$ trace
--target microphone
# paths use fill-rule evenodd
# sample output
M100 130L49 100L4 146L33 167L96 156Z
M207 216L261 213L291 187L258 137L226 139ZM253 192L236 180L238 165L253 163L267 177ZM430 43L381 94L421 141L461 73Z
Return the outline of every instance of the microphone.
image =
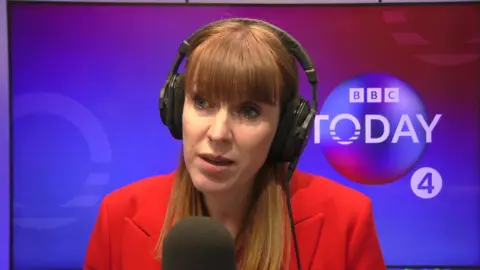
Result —
M214 269L223 270L236 270L235 249L235 244L233 238L230 233L221 222L207 217L200 217L189 217L181 220L171 228L165 237L162 252L162 270L210 270Z

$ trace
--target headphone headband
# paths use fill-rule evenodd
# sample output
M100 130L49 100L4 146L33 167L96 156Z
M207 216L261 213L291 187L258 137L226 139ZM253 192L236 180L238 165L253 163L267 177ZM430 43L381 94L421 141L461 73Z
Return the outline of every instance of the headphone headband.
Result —
M264 21L256 19L244 18L230 18L212 22L202 27L196 31L187 39L182 42L178 49L178 54L176 57L168 75L169 78L178 73L178 70L183 60L192 49L191 44L197 37L201 33L210 28L213 28L218 25L227 22L235 22L266 26L268 28L274 32L280 39L284 46L297 61L301 66L307 77L308 81L312 87L312 108L316 113L318 109L317 86L318 80L315 66L308 53L303 47L295 38L285 31L274 25Z

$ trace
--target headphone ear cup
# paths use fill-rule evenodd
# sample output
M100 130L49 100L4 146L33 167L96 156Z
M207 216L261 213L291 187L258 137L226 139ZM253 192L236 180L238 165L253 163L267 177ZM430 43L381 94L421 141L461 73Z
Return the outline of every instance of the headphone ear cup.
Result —
M277 162L292 162L301 154L308 140L308 136L311 130L314 119L314 113L311 109L308 102L300 98L296 98L287 104L287 106L281 119L273 142L269 156L270 160Z
M161 92L159 106L161 119L163 124L168 127L171 134L175 139L182 139L182 119L184 100L184 93L183 88L184 78L183 74L174 74L169 81L167 81L164 87Z
M289 160L285 160L283 152L287 138L292 127L292 123L294 110L297 101L293 100L286 104L282 115L279 121L278 127L269 153L269 160L275 162L286 162Z
M167 80L161 91L160 95L159 106L160 115L162 123L170 129L172 125L172 121L171 119L173 107L172 109L173 103L172 97L174 94L174 90L172 87L172 83L176 80L177 74L175 74L168 80Z
M302 153L308 141L311 131L313 127L315 116L315 111L312 110L308 102L304 99L300 99L294 111L294 115L291 128L288 136L286 139L283 151L283 155L284 159L290 162L298 158Z
M169 115L170 103L171 91L169 87L170 85L169 81L167 81L164 85L162 89L161 89L159 101L159 107L160 117L162 122L165 126L169 127L169 120L168 122Z
M185 78L184 74L179 74L174 85L173 86L174 90L173 103L174 101L173 109L172 120L174 124L171 129L172 136L176 139L181 140L183 137L183 113L185 98L185 93L184 89L185 83Z

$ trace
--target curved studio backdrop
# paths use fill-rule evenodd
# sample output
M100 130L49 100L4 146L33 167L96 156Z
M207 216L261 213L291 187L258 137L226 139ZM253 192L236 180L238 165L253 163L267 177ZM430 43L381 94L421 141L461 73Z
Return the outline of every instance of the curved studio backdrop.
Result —
M223 17L241 16L265 19L289 31L305 46L316 63L320 80L319 91L321 109L316 126L299 166L302 170L326 176L363 192L372 198L379 235L388 265L480 265L479 253L480 201L478 135L479 128L478 109L479 31L475 21L480 5L375 6L208 6L53 4L17 3L10 4L14 147L14 245L15 264L17 268L40 267L48 269L81 267L89 235L96 217L100 200L108 192L144 177L171 172L178 163L180 142L172 139L160 122L157 103L160 88L181 41L202 25ZM302 93L310 98L309 87L302 76Z

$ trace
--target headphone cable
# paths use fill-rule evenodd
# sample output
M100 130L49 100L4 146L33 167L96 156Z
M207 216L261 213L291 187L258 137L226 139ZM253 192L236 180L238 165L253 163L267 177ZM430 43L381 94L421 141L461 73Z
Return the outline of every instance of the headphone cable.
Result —
M299 249L297 239L294 220L293 216L293 212L290 197L290 187L289 183L297 164L298 160L298 158L292 162L288 165L286 186L285 188L287 204L291 230L295 252L298 270L302 270L301 266Z

